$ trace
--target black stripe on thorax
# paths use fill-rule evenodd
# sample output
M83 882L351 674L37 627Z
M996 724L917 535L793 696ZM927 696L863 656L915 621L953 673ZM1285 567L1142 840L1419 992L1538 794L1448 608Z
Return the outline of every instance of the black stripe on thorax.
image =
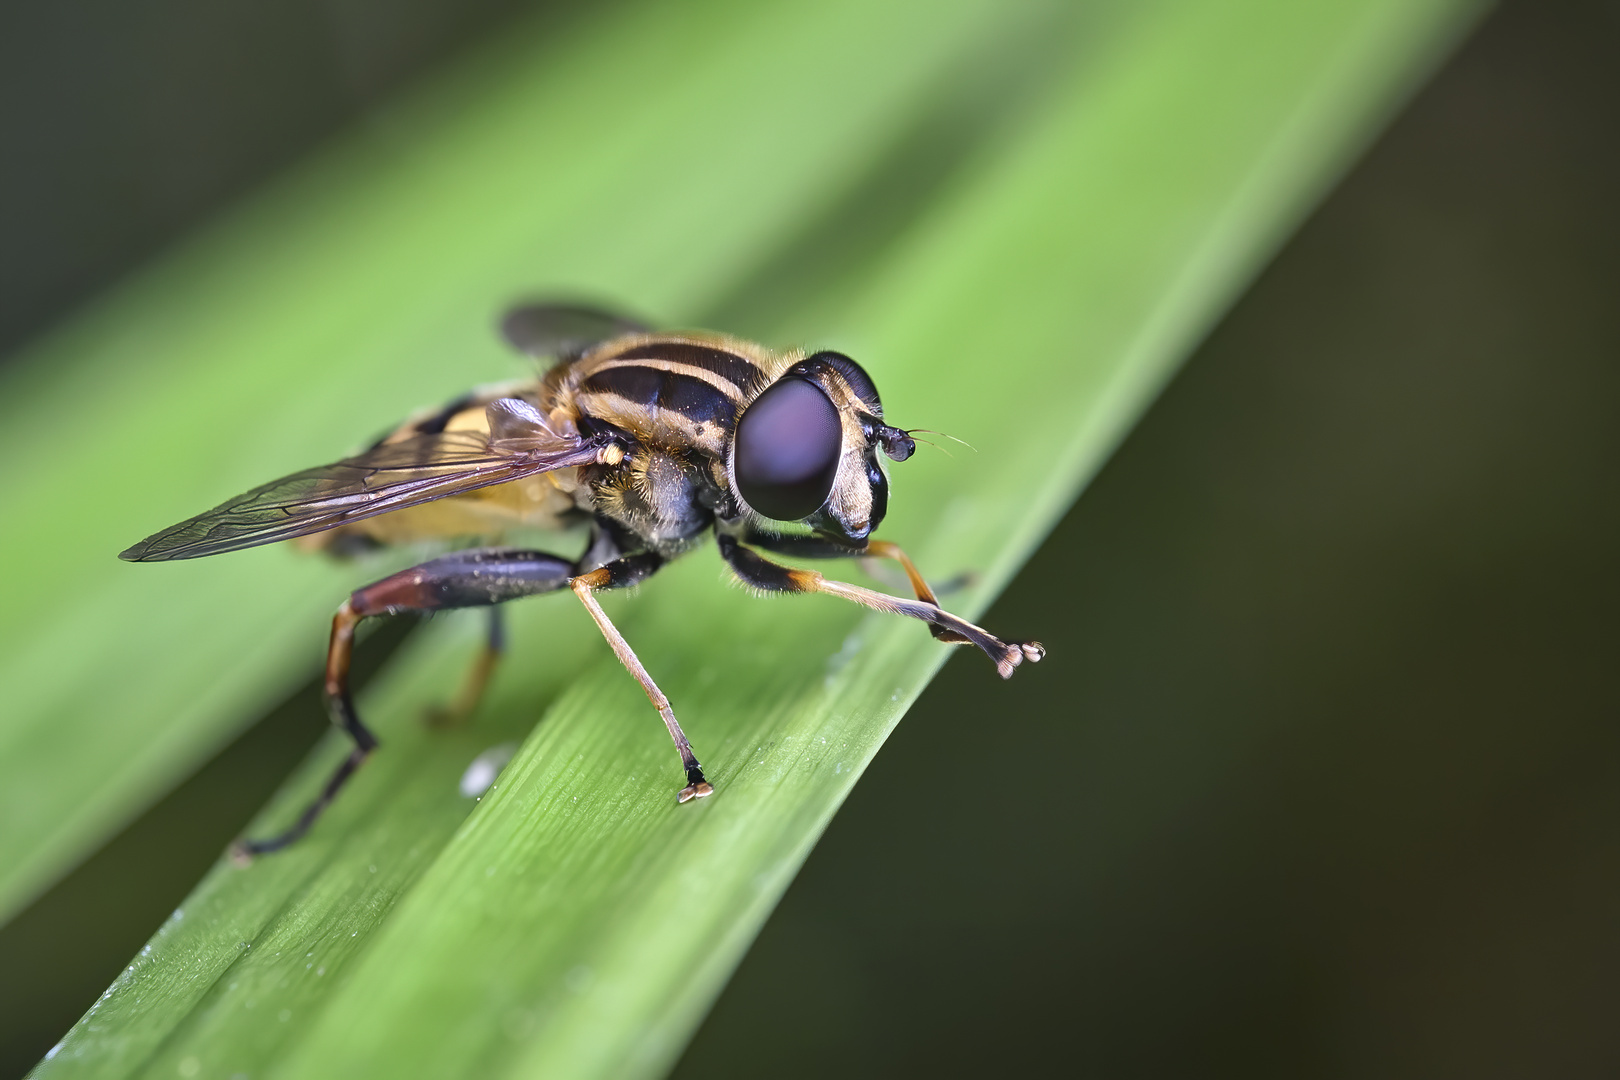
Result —
M597 372L584 381L581 388L588 393L614 395L634 404L677 412L696 423L731 424L735 418L737 405L732 397L711 383L697 376L640 365L626 365Z
M743 397L747 397L763 383L766 375L755 363L737 354L715 347L679 342L653 342L632 347L614 357L613 360L656 360L692 366L717 375L733 384Z

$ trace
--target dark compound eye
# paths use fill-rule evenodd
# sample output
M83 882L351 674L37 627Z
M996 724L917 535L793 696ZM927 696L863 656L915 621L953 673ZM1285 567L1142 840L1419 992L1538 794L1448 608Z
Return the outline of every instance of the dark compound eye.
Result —
M735 472L740 497L757 513L776 520L791 521L806 518L822 506L831 491L840 457L842 433L838 412L819 386L800 378L784 378L761 394L743 414L736 429Z

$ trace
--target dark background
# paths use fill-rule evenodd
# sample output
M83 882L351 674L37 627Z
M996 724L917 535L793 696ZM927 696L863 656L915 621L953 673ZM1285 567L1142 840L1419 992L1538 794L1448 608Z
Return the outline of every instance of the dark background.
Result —
M865 1075L1612 1076L1620 1072L1620 689L1620 571L1620 3L1546 0L1501 6L1405 111L1223 321L986 620L1048 642L1049 662L1003 685L979 664L953 662L918 703L858 786L693 1043L677 1074L710 1077ZM109 1L0 10L0 137L12 166L0 172L0 349L22 340L459 46L524 6L511 0L257 4L184 0L128 6ZM21 1074L90 1003L324 728L311 689L282 706L0 934L0 1075ZM371 640L373 664L403 631Z
M4 354L249 188L354 121L419 72L515 14L545 7L562 16L564 4L498 0L4 0L0 5L0 207L0 354Z

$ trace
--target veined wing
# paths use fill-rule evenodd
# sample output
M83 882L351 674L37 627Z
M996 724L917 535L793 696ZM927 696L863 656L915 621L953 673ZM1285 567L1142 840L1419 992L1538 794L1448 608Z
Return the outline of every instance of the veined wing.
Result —
M511 398L491 404L492 435L469 431L428 434L379 446L332 464L299 472L246 492L205 513L158 532L119 554L125 561L160 561L194 558L247 548L323 531L369 517L541 473L600 461L609 441L555 432L531 405Z

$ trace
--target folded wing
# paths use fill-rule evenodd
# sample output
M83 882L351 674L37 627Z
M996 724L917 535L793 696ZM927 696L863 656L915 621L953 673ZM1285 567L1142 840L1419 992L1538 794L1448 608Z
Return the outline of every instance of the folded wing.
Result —
M485 487L597 461L605 441L555 432L527 403L502 400L489 406L495 439L480 432L462 431L423 435L377 447L335 463L299 472L246 492L205 513L158 532L119 554L126 561L164 561L208 556L324 531L355 521Z
M500 329L503 337L516 349L532 356L562 361L575 358L601 342L624 334L645 332L650 328L640 321L625 315L583 305L552 302L534 302L512 308L501 318Z

